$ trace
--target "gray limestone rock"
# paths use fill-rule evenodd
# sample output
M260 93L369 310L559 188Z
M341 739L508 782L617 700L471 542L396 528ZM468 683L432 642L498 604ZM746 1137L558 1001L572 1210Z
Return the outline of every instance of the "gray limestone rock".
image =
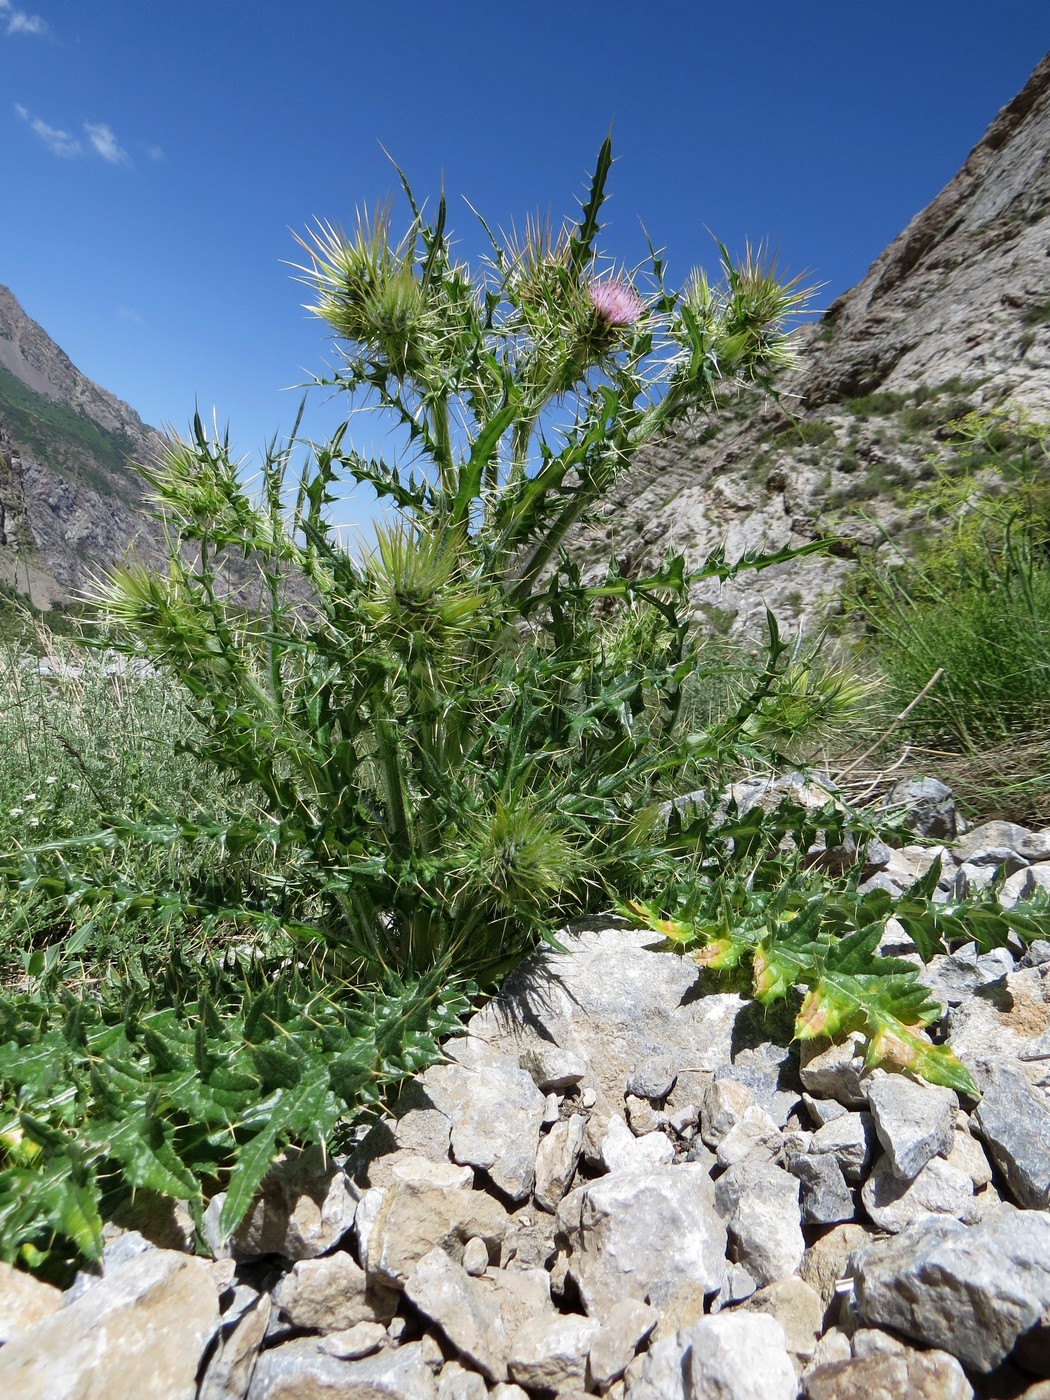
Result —
M330 1354L318 1339L303 1338L290 1341L264 1352L259 1358L246 1400L319 1400L323 1397L359 1397L364 1400L437 1400L437 1387L421 1343L412 1343L389 1349L361 1360L344 1360Z
M487 1400L489 1389L481 1375L466 1368L454 1359L445 1365L439 1375L437 1385L437 1400Z
M794 1153L787 1156L785 1164L789 1172L800 1181L799 1202L803 1221L810 1225L828 1225L852 1220L855 1212L853 1197L835 1157L829 1153L812 1155L805 1153Z
M976 1191L988 1185L992 1180L992 1171L986 1155L979 1141L968 1133L957 1129L954 1136L952 1149L946 1159L952 1166L969 1176Z
M872 1227L859 1223L844 1223L833 1228L813 1242L807 1250L799 1269L799 1276L813 1287L819 1295L827 1311L836 1297L836 1283L846 1275L848 1259L852 1253L865 1247L873 1238Z
M270 1298L264 1294L256 1296L255 1301L233 1318L226 1314L216 1343L197 1391L197 1400L242 1400L248 1390L257 1360L265 1340L271 1311Z
M806 1400L884 1400L958 1400L972 1400L974 1393L959 1362L951 1355L938 1350L923 1352L904 1349L891 1352L878 1352L821 1366L807 1375L803 1394Z
M950 1012L948 1019L948 1045L970 1070L981 1090L991 1083L993 1069L1003 1060L1018 1057L1030 1041L1050 1030L1050 994L1047 978L1050 966L1022 968L1000 980L979 988L972 996Z
M864 1079L866 1069L863 1037L852 1034L839 1043L829 1043L823 1040L802 1041L801 1050L801 1080L804 1088L814 1097L834 1099L849 1108L860 1108L866 1105L867 1097Z
M913 1179L904 1179L896 1174L888 1157L882 1157L861 1190L861 1200L870 1219L880 1229L896 1234L914 1222L929 1216L948 1216L972 1224L980 1217L981 1211L974 1198L974 1184L970 1176L954 1167L942 1158L932 1158Z
M456 1351L493 1382L507 1379L508 1340L504 1327L497 1297L481 1280L473 1278L440 1248L435 1248L418 1261L405 1286L405 1295L421 1313L438 1327Z
M662 1133L654 1132L636 1138L620 1114L614 1114L609 1117L606 1131L600 1143L600 1161L605 1170L613 1173L626 1170L644 1170L669 1165L674 1159L674 1148L669 1138Z
M550 1132L540 1139L536 1160L534 1191L534 1199L540 1208L553 1213L571 1185L583 1147L586 1121L582 1115L574 1115L555 1123Z
M649 1336L659 1320L658 1311L634 1299L625 1299L614 1305L592 1339L589 1356L589 1375L593 1385L603 1392L623 1374L643 1340Z
M837 1162L846 1181L855 1183L863 1179L871 1160L871 1143L874 1133L871 1115L865 1112L858 1112L843 1115L828 1122L813 1134L809 1147L809 1153L814 1156L828 1154Z
M876 1074L871 1077L868 1088L868 1101L876 1132L893 1171L897 1176L907 1180L913 1179L934 1156L948 1154L953 1143L958 1099L952 1090L925 1083L919 1083L899 1074Z
M538 1088L545 1094L554 1091L563 1092L578 1085L586 1075L586 1063L579 1057L569 1053L552 1044L540 1041L527 1044L521 1052L519 1059L520 1068L529 1073Z
M745 1161L726 1170L715 1185L715 1202L719 1213L726 1222L732 1261L743 1264L760 1287L789 1276L797 1270L805 1251L799 1203L799 1181L785 1170L771 1164Z
M15 1268L10 1264L0 1261L0 1344L6 1343L44 1320L64 1305L63 1294L59 1289Z
M971 1228L954 1221L922 1222L892 1239L875 1243L853 1258L857 1318L866 1325L889 1327L925 1345L948 1351L968 1367L981 1372L991 1371L1007 1357L1020 1335L1035 1324L1050 1303L1050 1214L1010 1211L1005 1209Z
M328 1354L344 1360L355 1360L372 1354L381 1349L388 1339L388 1330L379 1323L363 1321L347 1329L330 1333L323 1337L320 1343L321 1350Z
M725 1400L795 1400L797 1385L795 1369L788 1354L784 1331L775 1318L766 1314L737 1312L702 1318L686 1334L689 1346L685 1370L687 1400L707 1400L714 1395Z
M576 1189L559 1206L558 1223L569 1244L569 1269L589 1315L604 1320L618 1300L631 1297L661 1307L661 1302L686 1284L708 1294L718 1291L725 1269L726 1231L714 1205L714 1185L701 1166L683 1164L646 1171L623 1170ZM667 1241L675 1241L673 1252L667 1249Z
M388 1323L397 1309L399 1296L396 1290L368 1277L347 1251L337 1251L331 1255L316 1259L300 1260L285 1274L274 1293L274 1302L284 1319L294 1326L323 1331L345 1330L362 1321Z
M685 1400L685 1365L688 1352L676 1335L670 1335L653 1342L648 1351L636 1357L627 1367L624 1376L624 1400Z
M536 1390L562 1392L574 1386L582 1390L585 1383L589 1351L601 1325L596 1318L552 1313L549 1317L533 1319L518 1329L510 1344L509 1367L511 1377L521 1385Z
M1031 1087L1021 1070L1005 1064L997 1067L973 1116L974 1125L987 1145L993 1159L1003 1174L1018 1204L1031 1210L1046 1210L1050 1205L1050 1106L1043 1091Z
M716 1149L724 1138L736 1125L747 1111L754 1106L754 1095L749 1086L734 1078L715 1077L709 1084L700 1102L700 1129L703 1142L711 1149Z
M719 1166L726 1167L752 1156L772 1160L780 1154L784 1141L783 1135L769 1114L756 1104L751 1104L717 1146L716 1157Z
M500 1244L510 1227L510 1218L504 1208L492 1197L481 1191L422 1189L403 1183L385 1190L367 1241L366 1268L370 1278L395 1287L403 1287L417 1262L433 1248L439 1246L460 1262L467 1241L476 1236L484 1241L493 1260L499 1256Z
M673 1056L660 1055L651 1057L639 1064L627 1080L626 1093L661 1102L666 1099L671 1092L677 1077L678 1065Z
M745 1304L745 1310L767 1313L775 1318L783 1329L787 1348L799 1371L813 1357L819 1337L823 1330L824 1305L820 1296L813 1287L796 1275L758 1290Z
M530 1074L493 1056L476 1068L456 1063L432 1066L422 1077L423 1086L437 1108L451 1119L451 1147L454 1160L487 1171L498 1188L515 1201L524 1200L532 1190L537 1147L544 1110L544 1098Z
M21 1400L80 1400L84 1397L128 1395L140 1400L195 1400L198 1374L203 1353L219 1326L218 1300L209 1267L202 1259L163 1249L150 1249L131 1258L105 1275L92 1289L0 1347L0 1388Z

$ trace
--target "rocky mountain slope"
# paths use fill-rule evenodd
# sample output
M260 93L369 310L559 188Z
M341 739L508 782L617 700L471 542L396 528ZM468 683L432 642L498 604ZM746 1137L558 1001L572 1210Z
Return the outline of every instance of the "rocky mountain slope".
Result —
M902 502L911 486L933 472L929 458L945 460L942 425L966 411L1015 404L1037 417L1050 411L1050 56L1045 58L1017 97L1002 110L955 178L879 257L861 283L834 302L801 337L800 362L773 405L745 396L721 413L654 447L621 482L600 520L576 541L598 572L611 548L628 571L646 571L671 547L693 564L725 542L731 559L745 550L782 548L835 532L876 544L884 531L899 540L914 523ZM767 603L786 621L818 622L850 564L842 559L816 557L695 590L694 604L721 632L747 633L760 621Z
M144 512L142 484L130 463L151 460L161 439L131 408L81 374L41 327L28 317L10 291L0 285L0 583L29 595L40 608L71 597L101 568L125 557L131 548L152 557L157 547L157 527Z

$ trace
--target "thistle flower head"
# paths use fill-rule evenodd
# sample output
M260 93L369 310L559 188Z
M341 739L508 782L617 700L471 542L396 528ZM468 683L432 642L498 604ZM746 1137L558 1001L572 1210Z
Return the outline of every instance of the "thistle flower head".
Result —
M644 310L644 302L632 286L620 280L589 281L587 285L588 296L598 318L609 327L620 327L629 325L638 320Z

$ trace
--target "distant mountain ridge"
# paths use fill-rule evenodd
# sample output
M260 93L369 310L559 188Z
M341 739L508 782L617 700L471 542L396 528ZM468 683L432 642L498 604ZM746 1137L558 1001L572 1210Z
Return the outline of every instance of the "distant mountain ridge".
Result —
M628 573L647 573L671 546L693 564L725 543L730 559L747 550L775 550L838 532L874 544L886 533L897 540L920 525L907 509L907 494L945 454L941 428L967 411L1015 404L1045 421L1050 412L1050 55L1038 65L1022 91L1003 108L952 181L879 256L862 282L832 303L818 323L802 332L799 366L782 384L779 403L759 402L751 394L655 445L619 480L599 520L580 531L572 545L595 578L613 554ZM821 625L850 565L842 559L815 556L731 581L698 585L692 607L723 633L754 634L762 625L767 604L784 623Z
M0 286L0 583L28 595L39 607L70 599L87 586L92 576L135 551L147 558L159 559L160 528L146 513L142 482L132 464L152 460L162 442L159 432L143 423L133 409L83 375L38 324L28 317L9 288Z

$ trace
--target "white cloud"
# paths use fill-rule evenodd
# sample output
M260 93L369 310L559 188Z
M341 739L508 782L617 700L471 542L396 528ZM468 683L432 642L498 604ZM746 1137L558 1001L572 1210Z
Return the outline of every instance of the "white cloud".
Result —
M119 145L112 129L106 123L84 123L84 129L95 152L108 162L115 164L126 164L130 161L127 152Z
M152 145L146 148L146 154L151 161L158 162L164 160L164 152L158 145Z
M33 117L29 110L20 104L15 104L15 110L20 119L27 122L32 130L44 143L51 152L58 156L68 158L81 155L84 151L80 141L64 130L52 126L37 117Z
M143 324L143 317L132 308L124 306L118 307L118 314L120 318L134 324Z
M48 28L46 21L39 15L30 14L13 6L10 0L0 0L0 22L4 27L7 35L21 34L40 36L47 34Z

